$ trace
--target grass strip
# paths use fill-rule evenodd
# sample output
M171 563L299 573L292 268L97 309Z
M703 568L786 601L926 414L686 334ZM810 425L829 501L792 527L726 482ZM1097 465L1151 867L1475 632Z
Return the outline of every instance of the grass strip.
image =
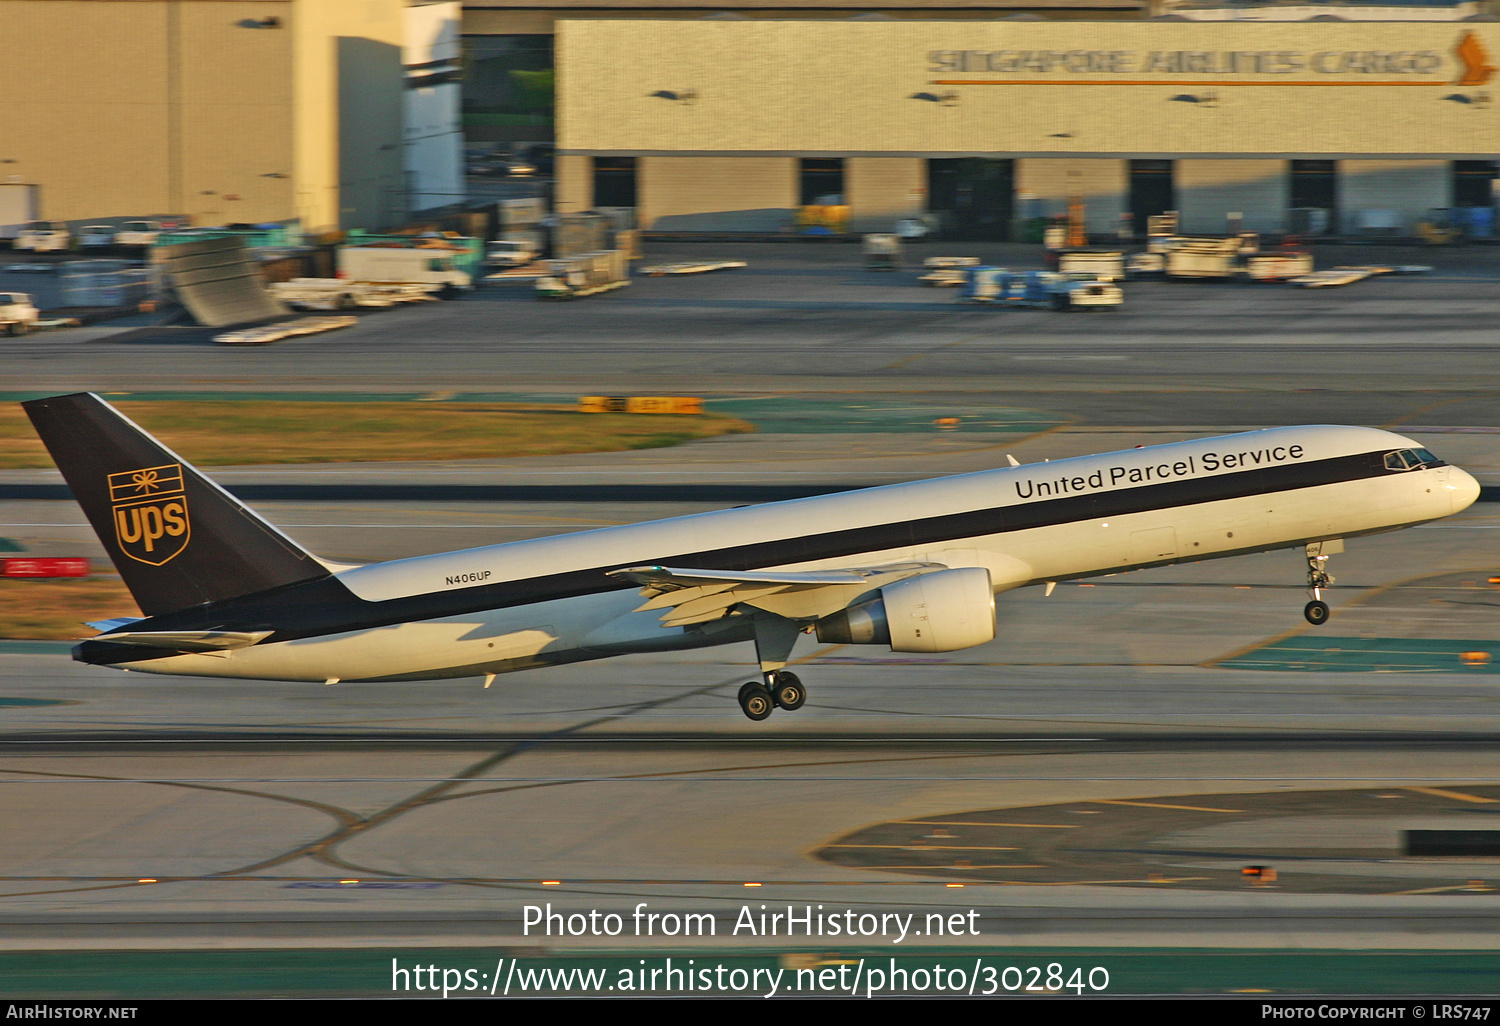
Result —
M118 409L192 463L202 466L478 459L616 451L665 447L705 437L754 431L752 424L724 415L583 414L570 407L512 403L436 403L386 402L346 403L206 400L119 402ZM0 469L51 468L53 463L18 404L0 405Z
M97 632L83 625L88 621L142 615L120 578L111 575L87 578L56 580L0 579L0 638L35 640L68 640L94 636Z

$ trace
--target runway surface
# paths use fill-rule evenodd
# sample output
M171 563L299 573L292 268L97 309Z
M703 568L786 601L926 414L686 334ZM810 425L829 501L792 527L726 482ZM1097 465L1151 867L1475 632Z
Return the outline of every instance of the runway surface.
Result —
M809 644L797 653L811 694L807 707L754 725L739 715L733 693L752 670L748 645L668 657L632 657L501 677L488 692L477 681L327 687L130 675L69 662L60 645L10 643L0 650L0 814L19 827L0 836L0 917L10 949L294 948L307 944L416 950L493 944L550 952L618 950L619 938L524 936L524 906L547 902L571 911L710 913L727 929L746 900L890 912L976 910L978 935L908 939L986 951L1044 946L1490 950L1500 916L1490 861L1406 858L1397 840L1404 829L1467 829L1492 822L1500 778L1500 673L1459 653L1500 651L1492 506L1484 504L1441 524L1354 542L1336 561L1335 618L1319 630L1301 621L1300 555L1286 552L1171 568L1000 596L1001 639L977 649L930 658ZM1347 663L1359 645L1461 640L1417 665ZM404 550L412 530L382 523L393 512L357 505L337 511L348 520L367 515L366 557ZM1227 665L1299 639L1341 672L1319 673L1284 657L1252 671ZM822 950L828 941L720 935L693 950ZM1043 844L968 823L1089 823ZM400 510L441 535L454 510ZM1280 879L1268 887L1237 875L1246 864L1275 866ZM504 532L503 517L534 514L501 507L468 511ZM630 938L646 952L682 949L683 938Z
M1303 560L1292 550L1001 595L999 639L974 650L923 658L806 643L797 653L809 705L753 725L733 697L752 671L749 645L674 656L624 658L477 681L327 686L166 678L80 666L57 644L0 642L0 943L14 954L4 981L26 993L142 993L129 974L182 973L177 991L317 993L374 993L392 956L479 966L479 953L547 962L693 955L770 966L835 966L899 950L889 938L732 934L742 908L804 906L918 918L899 951L1121 966L1128 991L1492 992L1500 874L1492 858L1410 855L1407 831L1487 831L1500 800L1500 539L1494 504L1479 503L1459 518L1354 542L1335 561L1334 619L1316 630L1301 620ZM1500 390L1492 384L1500 274L1453 264L1429 278L1379 280L1327 295L1223 286L1134 285L1126 311L1082 318L954 307L950 295L838 265L852 250L760 250L751 274L683 282L649 279L596 302L551 306L500 294L369 318L338 339L245 351L161 340L110 342L105 330L5 344L0 373L24 389L243 391L495 391L570 394L640 390L811 402L900 399L905 427L765 431L672 450L531 460L215 470L297 540L329 558L370 561L687 513L771 497L774 490L854 487L1047 459L1283 422L1388 424L1500 486ZM0 533L39 554L101 554L50 471L0 474ZM528 904L567 912L712 914L714 935L539 936L525 927ZM929 432L911 411L950 407L1015 419L983 431ZM931 932L927 916L968 916L977 932Z

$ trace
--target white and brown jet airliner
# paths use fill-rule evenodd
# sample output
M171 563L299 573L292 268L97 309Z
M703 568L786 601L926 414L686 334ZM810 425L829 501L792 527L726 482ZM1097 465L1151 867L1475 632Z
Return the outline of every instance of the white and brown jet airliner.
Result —
M813 632L823 642L888 646L896 652L943 653L986 643L996 636L995 593L1021 587L1283 548L1305 547L1311 598L1303 613L1315 625L1328 619L1326 562L1347 539L1426 523L1465 509L1480 495L1476 479L1401 435L1364 427L1312 426L1277 428L879 487L352 567L321 560L299 546L92 393L28 401L24 407L145 616L90 624L103 632L73 650L82 662L154 673L332 683L485 676L616 655L754 642L762 676L740 689L740 707L753 720L803 705L807 691L786 666L799 635Z

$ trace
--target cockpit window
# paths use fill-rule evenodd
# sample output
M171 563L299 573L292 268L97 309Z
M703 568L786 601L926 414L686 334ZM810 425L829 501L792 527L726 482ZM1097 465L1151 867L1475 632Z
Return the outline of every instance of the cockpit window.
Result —
M1410 449L1387 453L1384 458L1384 464L1387 470L1394 471L1404 471L1447 465L1424 447L1423 449Z

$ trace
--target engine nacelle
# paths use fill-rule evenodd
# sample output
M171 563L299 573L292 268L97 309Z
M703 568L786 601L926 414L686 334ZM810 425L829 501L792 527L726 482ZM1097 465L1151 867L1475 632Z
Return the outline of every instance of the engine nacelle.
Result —
M852 606L817 622L818 641L835 644L887 644L896 652L924 653L954 651L985 643L995 638L995 602L989 571L981 566L938 571L898 581L880 589L880 597Z

